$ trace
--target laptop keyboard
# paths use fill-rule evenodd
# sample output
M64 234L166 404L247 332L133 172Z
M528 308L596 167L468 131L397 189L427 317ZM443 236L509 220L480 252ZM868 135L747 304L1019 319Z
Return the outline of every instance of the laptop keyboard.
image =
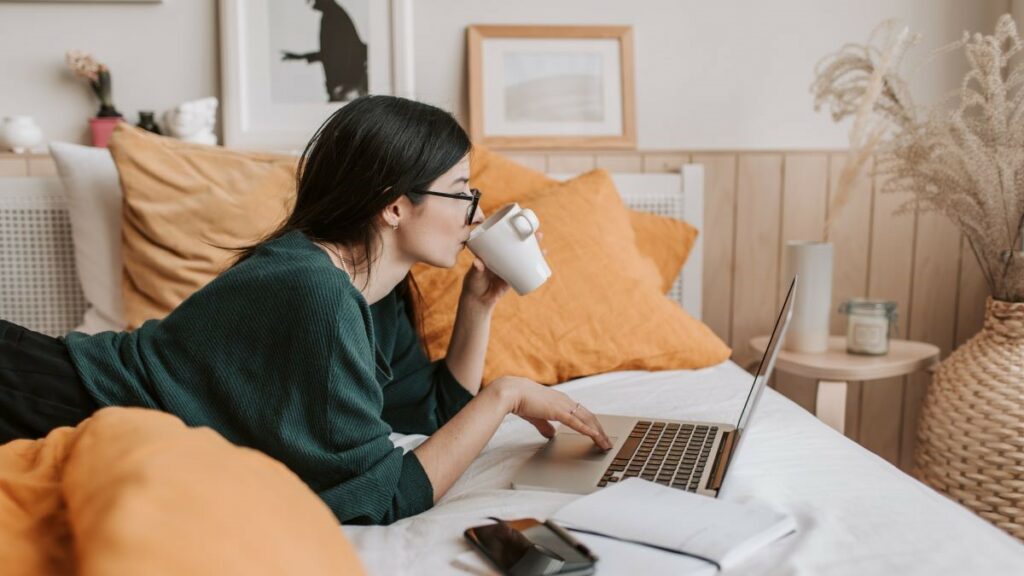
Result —
M632 477L638 477L671 487L695 492L709 457L712 445L718 430L717 426L645 421L638 421L629 436L598 483L599 488Z

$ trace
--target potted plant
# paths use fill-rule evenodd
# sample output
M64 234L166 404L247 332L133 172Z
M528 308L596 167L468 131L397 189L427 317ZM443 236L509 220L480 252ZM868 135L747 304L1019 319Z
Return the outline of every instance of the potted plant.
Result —
M122 116L113 105L111 93L111 77L109 69L106 65L98 62L90 55L78 50L69 50L66 55L66 61L68 66L75 75L86 80L93 92L100 101L100 107L95 117L90 119L90 128L93 146L105 147L117 123L121 121Z
M984 327L940 364L927 391L918 428L915 474L923 481L950 496L1018 538L1024 540L1024 368L1024 256L1021 233L1024 222L1024 59L1014 58L1023 48L1012 16L1001 16L992 35L967 34L941 52L962 51L970 67L961 84L958 101L917 107L906 85L892 65L913 40L906 31L887 25L865 45L847 45L821 62L813 89L817 104L830 104L834 119L854 117L855 130L861 130L853 156L875 156L875 172L884 177L881 192L906 194L909 198L901 210L939 211L956 224L968 242L982 270L989 289Z

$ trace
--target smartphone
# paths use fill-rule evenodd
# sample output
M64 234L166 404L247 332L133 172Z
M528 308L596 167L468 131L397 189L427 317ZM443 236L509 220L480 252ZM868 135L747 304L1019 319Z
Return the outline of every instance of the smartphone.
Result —
M505 521L494 518L495 523L466 529L464 535L501 573L510 576L545 576L549 575L586 576L594 574L597 558L587 548L564 529L550 521L541 522L535 519L524 519Z

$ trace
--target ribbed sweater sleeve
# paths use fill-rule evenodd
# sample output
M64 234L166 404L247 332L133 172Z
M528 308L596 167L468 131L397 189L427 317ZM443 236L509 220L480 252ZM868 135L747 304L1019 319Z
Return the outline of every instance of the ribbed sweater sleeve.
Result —
M308 470L307 475L315 480L314 489L342 522L357 524L387 524L428 509L433 503L433 489L416 455L394 447L388 437L392 428L382 419L383 393L377 382L372 321L368 308L348 300L334 323L316 323L325 330L324 337L314 339L321 348L315 352L334 359L327 364L327 388L322 407L325 426L323 437L299 441L296 449L318 444L324 453L337 456L339 466Z
M263 245L245 261L228 270L188 298L164 319L148 321L135 331L92 335L72 333L65 337L74 365L88 391L103 405L142 406L169 411L191 426L208 426L236 444L260 450L286 465L323 499L341 522L384 525L430 508L434 491L416 455L396 448L388 438L393 429L383 417L385 400L382 387L391 374L390 357L377 346L378 331L390 342L396 328L387 322L375 328L369 305L344 274L333 265L327 255L297 231ZM430 384L409 382L425 389Z
M403 300L395 298L390 310L386 309L387 304L383 303L377 317L383 314L393 315L395 320L389 322L394 326L394 341L390 367L393 373L392 379L384 388L384 419L398 432L406 434L431 434L441 427L469 402L473 397L452 374L443 358L431 363L424 352L420 339L406 316Z

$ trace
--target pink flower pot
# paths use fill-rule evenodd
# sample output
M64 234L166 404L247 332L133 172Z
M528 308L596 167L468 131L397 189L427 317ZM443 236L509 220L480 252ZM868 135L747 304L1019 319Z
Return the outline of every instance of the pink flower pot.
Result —
M105 148L117 124L124 119L120 117L95 117L89 119L91 135L92 146L97 147Z

